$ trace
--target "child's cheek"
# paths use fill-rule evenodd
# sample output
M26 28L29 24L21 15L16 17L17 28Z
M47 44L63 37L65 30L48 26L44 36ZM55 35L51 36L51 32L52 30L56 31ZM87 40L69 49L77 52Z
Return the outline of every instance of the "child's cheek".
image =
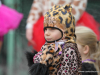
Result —
M59 37L60 36L56 35L55 34L54 39L58 40L56 39L59 39Z

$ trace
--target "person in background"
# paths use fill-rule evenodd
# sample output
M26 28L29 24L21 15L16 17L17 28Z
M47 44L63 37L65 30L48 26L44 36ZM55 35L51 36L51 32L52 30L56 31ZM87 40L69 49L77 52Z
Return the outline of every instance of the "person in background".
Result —
M82 72L83 70L82 75L100 75L100 43L97 39L97 35L93 32L94 31L89 28L84 26L77 26L75 30L77 30L75 32L76 36L77 40L76 38L76 44L77 42L78 49L81 55L82 59Z
M45 42L44 36L43 25L43 19L46 12L54 5L62 5L71 4L72 8L73 6L72 13L75 17L75 22L76 24L79 19L80 19L86 8L87 2L87 0L34 0L32 4L31 11L30 9L29 15L27 20L26 31L26 37L30 43L28 44L33 46L33 50L34 48L37 52L40 51L40 50L42 46Z
M19 25L23 17L23 14L18 12L15 10L11 8L10 8L7 6L1 3L1 0L0 1L0 50L1 50L3 42L4 36L6 34L10 31L8 30L12 30L16 29Z

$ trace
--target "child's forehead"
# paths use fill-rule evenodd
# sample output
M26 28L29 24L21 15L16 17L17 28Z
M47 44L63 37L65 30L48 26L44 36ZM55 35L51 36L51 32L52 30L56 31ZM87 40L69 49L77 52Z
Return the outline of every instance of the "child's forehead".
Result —
M48 27L44 29L44 31L46 30L53 31L51 30L55 31L58 31L58 29L54 27L49 27L51 28Z

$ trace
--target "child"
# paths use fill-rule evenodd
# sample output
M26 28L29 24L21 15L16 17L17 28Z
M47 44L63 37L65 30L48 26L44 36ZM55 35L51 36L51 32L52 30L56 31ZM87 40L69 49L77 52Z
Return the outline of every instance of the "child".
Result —
M34 57L34 53L33 56L33 62L29 61L31 60L29 56L33 54L27 53L27 56L29 64L28 64L30 67L30 71L31 75L67 75L65 74L70 75L80 75L82 74L77 71L81 71L81 57L78 51L77 46L75 42L75 19L71 12L72 8L70 5L61 6L59 5L55 5L45 14L44 19L44 33L46 42L42 47L40 52L38 52Z
M100 43L97 39L97 37L95 33L90 29L86 27L82 26L78 26L80 27L76 27L76 31L75 31L77 38L76 43L77 41L78 49L82 57L82 71L85 71L81 73L83 74L81 75L100 75L100 69L99 71L100 67L100 63L99 65L100 59Z
M45 42L44 35L43 26L43 22L45 13L54 5L62 5L71 4L73 8L72 13L73 14L75 18L75 22L77 22L82 16L82 15L84 12L86 8L87 4L87 0L54 0L56 1L52 0L33 0L32 6L30 11L29 14L27 21L26 30L26 37L29 42L31 42L28 44L33 46L33 50L34 49L38 52L39 52L43 44L44 46ZM38 34L39 32L39 36ZM89 24L90 26L90 23ZM42 37L39 37L40 36Z

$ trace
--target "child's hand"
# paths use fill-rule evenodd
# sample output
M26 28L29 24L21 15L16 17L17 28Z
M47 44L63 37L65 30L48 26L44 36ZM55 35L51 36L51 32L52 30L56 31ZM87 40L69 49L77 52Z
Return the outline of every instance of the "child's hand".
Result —
M36 43L32 40L33 36L32 37L33 32L32 28L28 28L27 30L26 28L26 36L27 40L33 44L34 46L35 44Z

